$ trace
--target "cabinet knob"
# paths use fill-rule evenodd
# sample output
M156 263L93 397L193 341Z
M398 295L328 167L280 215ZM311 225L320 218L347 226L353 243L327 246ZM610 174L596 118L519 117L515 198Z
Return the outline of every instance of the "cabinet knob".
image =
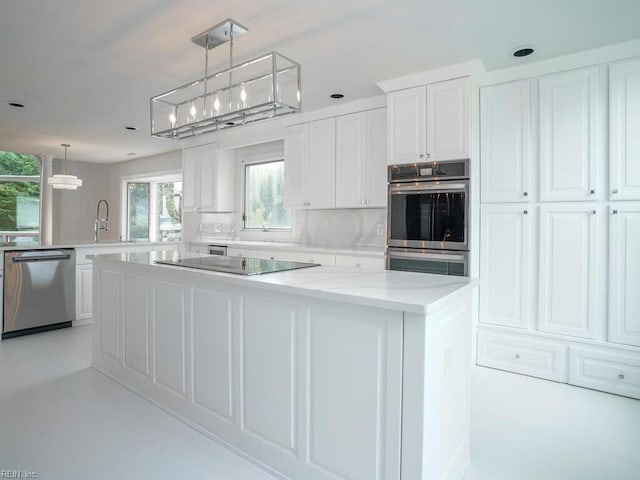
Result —
M590 212L592 215L597 213L597 211L595 210L591 210Z
M595 194L597 192L593 189L591 189L590 192L591 195Z
M515 359L520 359L520 354L515 354Z
M621 373L619 374L618 375L618 379L623 380L625 379L625 375Z
M613 189L612 192L612 194L618 194L618 189Z
M526 192L523 192L523 196L526 197L528 196L528 192L524 191Z
M523 213L525 215L529 214L528 213L528 210L524 210Z
M364 200L361 200L360 203L362 205L364 205Z
M616 215L618 214L618 210L617 209L613 209L615 210L612 210L612 214Z
M365 200L365 204L368 205L369 204L369 200Z

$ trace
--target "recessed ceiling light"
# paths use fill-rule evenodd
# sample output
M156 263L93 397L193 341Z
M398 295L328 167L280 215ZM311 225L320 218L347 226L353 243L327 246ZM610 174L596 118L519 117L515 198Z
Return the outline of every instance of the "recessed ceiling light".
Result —
M24 108L25 106L25 105L19 102L12 101L8 101L10 102L7 102L9 106L20 108Z
M534 49L530 47L519 47L513 52L513 56L519 58L528 56L534 53Z
M138 127L134 126L125 126L124 128L127 130L135 131L138 130Z
M344 94L340 93L334 93L329 96L333 99L340 99L344 98Z

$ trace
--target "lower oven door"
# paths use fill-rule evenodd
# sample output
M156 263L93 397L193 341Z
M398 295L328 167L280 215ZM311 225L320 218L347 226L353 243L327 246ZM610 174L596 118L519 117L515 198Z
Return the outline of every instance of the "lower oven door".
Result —
M436 274L460 276L468 276L468 252L454 252L430 250L395 248L388 248L387 253L387 269L394 270Z

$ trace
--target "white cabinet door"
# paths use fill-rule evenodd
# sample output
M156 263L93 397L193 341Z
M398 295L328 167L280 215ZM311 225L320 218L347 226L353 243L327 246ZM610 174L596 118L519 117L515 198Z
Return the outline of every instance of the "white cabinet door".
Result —
M365 206L370 207L386 208L387 204L387 127L386 119L387 113L385 108L372 110L367 112L367 160L366 175L365 179L366 183L365 189L366 195L365 202Z
M603 158L603 133L604 117L603 96L604 90L603 81L604 75L599 67L591 67L543 76L539 78L540 146L540 200L545 201L592 200L598 199L599 191L597 166L598 160Z
M300 209L304 207L306 202L305 195L305 175L304 166L306 154L307 134L307 128L306 124L300 124L285 128L284 148L285 166L285 187L284 204L286 208L295 209Z
M337 117L336 122L336 208L355 208L362 207L366 198L366 185L365 180L367 176L366 170L367 150L367 114L362 112Z
M417 87L409 89L392 92L387 95L388 129L388 153L387 160L389 164L395 164L412 163L420 161L420 155L426 153L426 87Z
M483 205L481 209L480 297L480 321L485 323L524 328L529 326L532 284L531 279L532 273L531 262L532 258L531 221L532 214L527 206L513 205L506 206L490 205Z
M600 249L597 244L599 223L602 212L598 213L593 205L566 205L541 206L539 250L539 315L538 328L542 331L588 338L595 338L599 302L603 300L597 284Z
M196 211L198 204L197 197L198 199L198 153L193 149L185 149L183 152L183 160L182 164L183 174L183 211Z
M306 190L308 194L307 208L319 209L335 207L335 172L336 122L334 117L322 120L308 123L308 146L305 169Z
M384 108L336 117L336 208L386 207L387 177L386 148L386 112Z
M313 122L287 127L285 135L285 207L297 209L316 209L335 208L336 121L335 117Z
M76 268L76 320L88 319L92 317L92 293L93 267L92 263L77 265Z
M610 231L609 244L610 248L609 265L609 341L625 344L640 346L640 297L639 293L640 279L640 205L627 205L613 206L610 218Z
M609 81L610 103L610 156L609 163L610 189L611 199L622 200L640 199L640 59L636 59L612 64L609 69L610 77Z
M222 173L217 151L217 144L213 143L183 150L183 210L188 211L215 212L233 211L233 197L228 184L232 180L228 172Z
M429 156L429 160L438 161L469 158L469 103L470 81L468 77L427 85L426 90L426 152Z
M527 202L532 195L531 180L532 144L531 137L531 80L523 80L484 87L480 93L481 125L481 202Z

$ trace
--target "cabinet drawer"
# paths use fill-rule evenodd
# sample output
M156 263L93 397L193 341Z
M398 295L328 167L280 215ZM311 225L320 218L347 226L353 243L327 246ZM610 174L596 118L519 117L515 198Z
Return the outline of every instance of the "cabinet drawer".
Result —
M384 256L374 257L359 256L337 255L335 257L335 266L369 269L380 270L385 270L385 260Z
M583 347L570 347L569 360L569 383L575 385L640 399L640 352L615 352L593 348Z
M291 252L291 261L301 262L316 263L323 265L335 265L335 255L313 252L308 253L304 252Z
M566 381L566 347L559 343L548 341L527 339L514 335L489 333L478 331L478 364L485 366L546 379L561 382Z

